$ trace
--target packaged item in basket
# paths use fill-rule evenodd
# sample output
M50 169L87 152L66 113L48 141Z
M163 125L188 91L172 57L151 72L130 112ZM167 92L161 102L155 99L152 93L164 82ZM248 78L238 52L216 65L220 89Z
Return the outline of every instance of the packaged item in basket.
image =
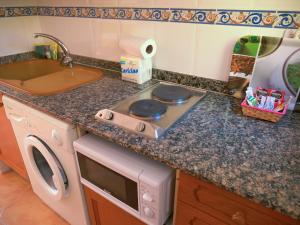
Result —
M267 97L265 96L260 96L259 103L257 107L261 109L264 108L266 101Z
M272 110L270 111L274 110L275 98L276 97L268 96L267 95L266 101L263 108L267 110Z
M276 112L280 112L284 110L285 104L286 103L282 102L281 103L277 105L277 107L273 110Z

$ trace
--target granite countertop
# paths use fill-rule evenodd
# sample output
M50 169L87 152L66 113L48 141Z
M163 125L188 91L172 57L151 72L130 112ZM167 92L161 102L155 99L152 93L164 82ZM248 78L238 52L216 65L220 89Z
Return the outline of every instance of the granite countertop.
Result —
M238 100L228 96L211 92L190 111L168 130L163 137L158 140L150 139L109 124L96 121L94 117L98 110L110 107L129 96L141 90L148 85L140 86L132 83L121 81L118 76L114 76L111 72L105 72L105 77L101 80L64 93L51 96L31 96L0 85L0 91L39 110L76 125L97 135L110 140L129 149L143 154L151 158L162 162L174 168L180 169L188 173L211 182L228 190L248 198L295 218L300 220L300 114L290 113L276 124L245 117L242 115Z

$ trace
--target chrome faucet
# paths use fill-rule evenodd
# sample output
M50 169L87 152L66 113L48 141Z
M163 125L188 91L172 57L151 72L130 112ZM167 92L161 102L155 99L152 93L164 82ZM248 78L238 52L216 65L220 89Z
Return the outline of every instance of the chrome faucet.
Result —
M64 43L57 38L53 36L47 34L41 33L34 33L34 38L41 37L47 38L50 39L58 44L61 48L63 52L63 57L62 55L61 63L62 65L66 65L72 68L73 64L73 60L70 54L70 52Z

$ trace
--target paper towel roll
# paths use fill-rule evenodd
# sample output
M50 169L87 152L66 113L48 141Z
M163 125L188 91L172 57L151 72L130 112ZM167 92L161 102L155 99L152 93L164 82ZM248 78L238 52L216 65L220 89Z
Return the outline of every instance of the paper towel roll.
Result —
M128 55L146 59L151 58L155 55L157 50L157 46L155 40L151 39L142 38L136 37L124 37L119 41L119 45L122 50Z

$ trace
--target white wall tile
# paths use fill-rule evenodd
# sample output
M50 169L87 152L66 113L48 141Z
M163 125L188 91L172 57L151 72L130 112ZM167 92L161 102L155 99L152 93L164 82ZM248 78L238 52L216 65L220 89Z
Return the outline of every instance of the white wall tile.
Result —
M199 25L197 28L195 57L194 71L193 71L195 75L214 79L226 81L228 78L230 67L232 53L235 42L242 36L250 34L250 29L246 27L219 26L213 26Z
M165 8L193 8L197 7L197 1L199 0L190 0L186 1L178 0L154 0L154 7Z
M271 10L284 10L299 11L300 9L300 1L298 0L271 0L273 1L267 0L269 1L254 0L254 9Z
M157 54L154 59L154 67L157 68L172 71L183 73L192 74L193 70L194 59L196 39L196 24L179 24L164 22L166 23L155 23L155 38L157 42L158 47Z
M34 44L36 41L34 37L33 36L34 33L41 32L41 30L40 21L38 17L23 17L22 19L24 23L25 30L25 34L28 44L28 48L29 50L33 50L34 48Z
M0 35L0 54L1 56L13 54L21 52L25 52L28 51L28 43L26 38L23 38L27 35L25 35L26 31L23 20L21 20L17 18L2 18L4 19L0 19L0 26L2 31L5 31L5 35Z
M93 46L92 53L92 57L98 58L106 60L117 61L119 61L120 55L119 45L120 27L120 22L116 20L101 20L95 19L92 21L93 41L94 45Z
M87 0L89 1L89 5L91 6L100 7L117 7L118 3L118 0Z
M50 0L52 1L46 0L38 0L37 3L38 6L70 6L89 6L89 0Z
M146 7L150 8L153 7L153 1L149 0L145 1L137 0L118 0L118 7Z
M4 7L4 6L8 7L17 6L36 6L38 1L39 0L24 0L26 1L18 0L0 0L0 7Z
M125 21L120 21L120 25L121 37L126 36L133 36L149 38L153 38L154 36L154 32L155 22L145 21L127 21L123 20Z
M253 9L254 4L254 0L249 0L245 1L245 0L240 1L232 0L198 0L198 6L199 8L208 9ZM270 0L266 0L269 1L270 3Z
M33 35L34 32L39 32L40 30L39 22L37 17L14 17L10 18L1 18L0 21L1 32L0 39L0 56L9 55L23 52L32 51L33 49L33 44L34 40Z
M286 29L275 29L265 28L251 27L250 30L250 34L254 35L265 36L282 37L285 30Z
M74 19L75 18L61 17L50 17L45 16L41 17L40 16L41 31L48 34L53 35L58 38L65 43L68 48L70 49L71 53L86 56L92 56L92 50L93 46L92 37L91 19L82 18L78 18Z

